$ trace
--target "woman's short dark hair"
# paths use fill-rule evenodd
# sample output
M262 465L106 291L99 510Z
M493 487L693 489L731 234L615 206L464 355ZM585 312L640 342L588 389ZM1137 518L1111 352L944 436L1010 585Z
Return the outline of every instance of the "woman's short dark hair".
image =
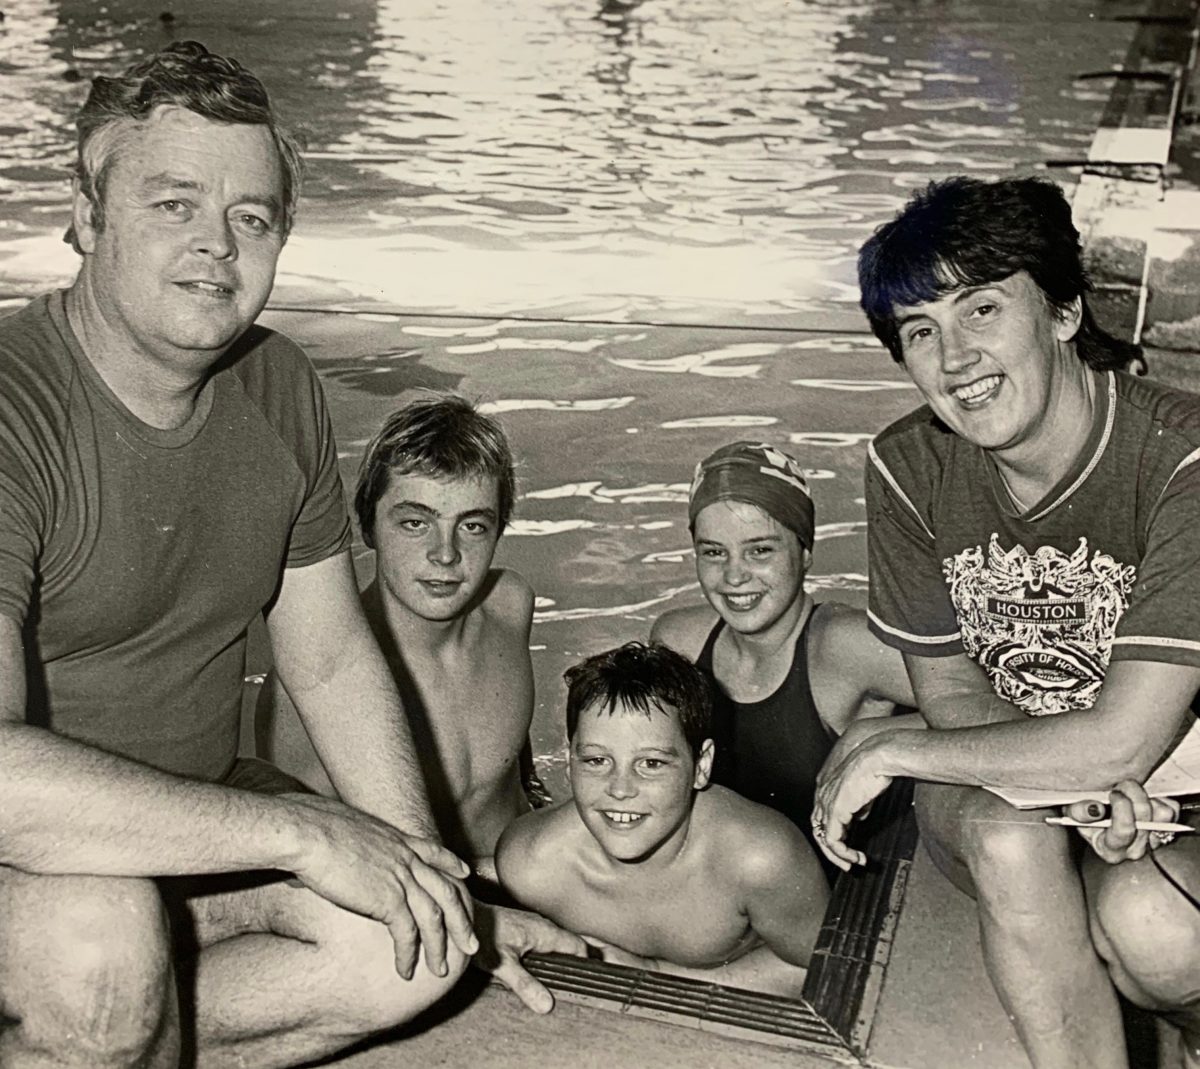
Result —
M292 227L304 171L298 138L283 126L274 112L264 83L234 60L214 54L199 42L182 40L127 68L119 77L95 77L88 96L77 117L77 148L76 175L81 190L91 203L95 229L103 230L105 182L123 142L118 132L130 122L145 122L160 105L177 106L217 122L267 126L279 154L283 186L283 230L285 237ZM80 251L73 227L66 232L65 239Z
M664 713L668 708L675 710L694 761L698 759L703 742L711 736L712 697L711 687L705 674L688 659L668 647L657 643L646 645L635 641L591 657L563 673L568 689L566 712L568 741L574 737L580 714L589 708L598 707L612 714L618 704L637 710L651 717L656 709Z
M1096 370L1123 368L1140 357L1140 347L1108 335L1095 321L1086 301L1091 285L1082 262L1080 236L1072 220L1070 207L1058 184L1036 177L988 181L958 176L932 183L912 197L897 217L877 229L859 251L858 266L861 304L877 337L900 363L904 361L895 310L934 301L959 288L992 284L1023 270L1028 273L1056 314L1064 316L1077 298L1082 302L1082 320L1075 340L1077 355Z

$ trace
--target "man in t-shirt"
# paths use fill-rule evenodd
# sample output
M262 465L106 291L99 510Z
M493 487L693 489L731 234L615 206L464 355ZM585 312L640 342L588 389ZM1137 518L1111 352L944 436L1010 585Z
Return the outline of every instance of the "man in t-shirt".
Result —
M933 731L881 733L832 757L822 774L812 821L829 857L844 867L863 858L844 841L850 819L895 776L916 777L921 834L940 869L978 899L986 966L1034 1066L1101 1068L1126 1065L1114 984L1131 1000L1173 1022L1187 1065L1200 1065L1200 916L1193 904L1200 886L1200 843L1186 834L1168 846L1133 823L1176 816L1176 804L1150 800L1140 784L1191 721L1200 669L1200 399L1121 372L1135 352L1101 332L1089 312L1077 233L1059 187L1033 178L990 183L956 177L930 186L864 245L858 262L863 305L876 333L910 374L927 404L881 432L871 447L867 472L871 625L878 636L904 653L920 709ZM982 787L1111 793L1113 828L1085 831L1093 851L1081 874L1072 832L1045 825L1046 810L1016 810Z
M349 526L328 415L314 371L294 343L253 323L266 302L299 195L300 162L296 145L276 121L260 81L235 63L184 41L132 67L120 78L97 78L79 117L79 159L69 236L83 263L71 288L37 299L0 323L0 1052L0 1065L176 1066L187 1049L206 1065L282 1066L317 1060L365 1036L411 1018L456 982L477 945L462 879L467 867L439 844L397 690L359 605L348 552ZM270 765L236 759L247 625L264 611L278 668L345 803L305 793ZM549 949L536 922L488 915L502 974L513 979L518 949Z

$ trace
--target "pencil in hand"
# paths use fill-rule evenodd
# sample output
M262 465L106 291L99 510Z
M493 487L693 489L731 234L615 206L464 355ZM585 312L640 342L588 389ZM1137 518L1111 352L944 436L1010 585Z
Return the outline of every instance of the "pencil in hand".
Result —
M1138 821L1135 826L1138 831L1150 831L1183 833L1194 832L1196 829L1189 825L1171 822L1159 821ZM1065 816L1053 816L1045 818L1045 822L1049 824L1071 827L1086 828L1108 828L1112 826L1112 821L1108 818L1091 821L1081 821Z

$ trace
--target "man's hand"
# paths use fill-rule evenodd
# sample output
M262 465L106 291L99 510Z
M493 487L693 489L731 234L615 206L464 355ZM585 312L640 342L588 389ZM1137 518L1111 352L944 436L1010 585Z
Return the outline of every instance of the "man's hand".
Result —
M527 953L559 953L585 957L586 945L580 937L562 929L537 913L503 907L477 901L475 905L475 920L480 946L473 962L514 992L531 1011L541 1014L548 1013L553 1007L554 1001L550 991L521 965L521 958Z
M469 897L461 881L469 871L467 865L435 841L405 834L371 815L324 796L289 794L288 801L303 809L301 817L313 832L308 841L313 844L294 871L297 878L316 894L349 911L378 920L388 928L394 942L396 971L407 980L413 976L420 949L424 948L426 964L435 975L445 976L447 935L464 955L473 955L479 947L472 926Z
M1138 822L1173 822L1178 820L1180 812L1179 803L1173 799L1151 799L1141 784L1134 780L1124 780L1110 792L1111 826L1107 828L1079 828L1080 833L1089 843L1096 854L1108 864L1118 864L1124 861L1140 859L1158 844L1154 833L1136 828ZM1066 808L1066 814L1076 820L1085 823L1100 819L1104 813L1093 803L1076 803Z
M853 864L866 864L866 857L862 852L849 847L845 841L851 821L889 786L892 778L881 771L878 756L887 733L877 733L868 737L848 753L843 753L840 761L827 760L819 773L812 815L813 836L824 854L834 864L847 872Z

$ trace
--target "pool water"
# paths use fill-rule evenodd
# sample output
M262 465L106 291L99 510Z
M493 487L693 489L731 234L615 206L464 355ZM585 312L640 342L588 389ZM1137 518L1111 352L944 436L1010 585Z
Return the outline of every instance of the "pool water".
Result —
M509 0L502 8L482 0L180 0L8 0L0 35L0 297L14 299L69 280L76 260L64 244L73 116L94 73L108 73L172 39L195 38L239 58L264 78L284 112L307 131L310 173L298 226L285 250L268 320L306 345L327 385L349 485L366 439L407 390L421 385L460 389L500 416L520 457L521 500L498 556L530 578L539 594L532 646L538 687L534 737L552 788L562 792L561 671L582 656L646 633L658 612L698 598L686 527L686 486L696 459L734 437L759 438L792 448L812 472L818 529L811 588L863 605L866 579L861 472L868 438L918 401L905 377L867 333L856 303L853 260L859 243L921 183L954 172L991 176L1039 170L1085 156L1110 84L1076 76L1115 66L1132 38L1131 5L1061 2L952 0ZM1057 165L1049 172L1071 188L1075 172ZM371 561L360 543L355 550L364 575Z

